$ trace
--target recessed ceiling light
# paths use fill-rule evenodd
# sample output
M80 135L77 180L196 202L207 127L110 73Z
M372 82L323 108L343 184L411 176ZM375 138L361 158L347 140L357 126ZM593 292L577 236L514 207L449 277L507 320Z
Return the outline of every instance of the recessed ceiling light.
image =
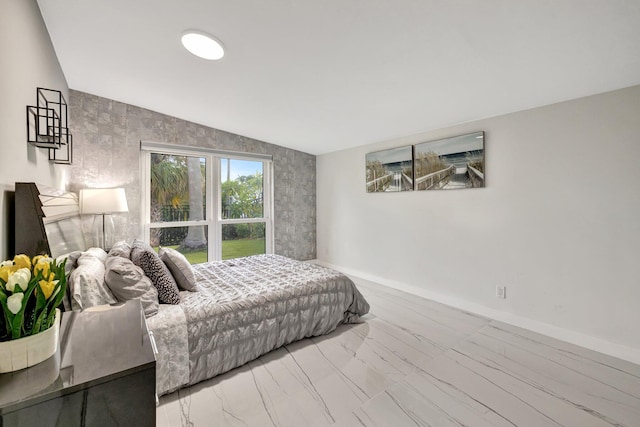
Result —
M204 59L213 60L220 60L224 55L224 50L222 44L213 37L203 32L190 30L184 33L181 39L183 46L190 52L195 55Z

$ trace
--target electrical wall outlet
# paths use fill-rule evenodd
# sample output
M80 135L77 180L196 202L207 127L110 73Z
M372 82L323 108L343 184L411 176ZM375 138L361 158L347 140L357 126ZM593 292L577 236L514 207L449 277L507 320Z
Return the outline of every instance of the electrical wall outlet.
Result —
M506 286L498 286L500 285L496 286L496 297L502 299L506 299Z

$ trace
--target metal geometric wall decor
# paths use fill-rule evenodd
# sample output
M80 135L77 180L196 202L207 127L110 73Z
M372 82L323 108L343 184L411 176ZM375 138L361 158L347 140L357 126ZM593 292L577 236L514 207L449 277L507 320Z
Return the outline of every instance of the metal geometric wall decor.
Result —
M60 148L49 148L49 160L57 164L65 164L69 165L72 164L73 158L72 154L73 152L73 141L72 134L67 132L66 143L62 143Z
M37 87L37 102L35 106L26 106L27 124L27 142L32 145L39 148L47 148L49 151L49 160L58 164L72 164L72 135L69 133L67 103L61 91Z

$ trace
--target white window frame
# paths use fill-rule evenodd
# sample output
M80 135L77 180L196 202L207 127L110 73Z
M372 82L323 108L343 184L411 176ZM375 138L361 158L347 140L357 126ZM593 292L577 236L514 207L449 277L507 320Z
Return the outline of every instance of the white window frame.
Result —
M141 141L141 185L143 196L141 211L141 221L143 225L144 241L150 243L150 228L164 228L198 226L207 226L208 256L209 261L222 260L222 224L265 223L265 253L269 254L273 253L274 244L273 223L273 165L272 156L266 155L220 150L198 147L192 147L161 143ZM150 190L150 181L151 153L158 153L182 156L201 157L206 158L205 185L206 189L205 202L207 207L205 220L196 221L158 222L152 223L150 216L151 197ZM221 168L221 159L257 161L263 162L263 218L222 219L220 198L222 181L220 174Z

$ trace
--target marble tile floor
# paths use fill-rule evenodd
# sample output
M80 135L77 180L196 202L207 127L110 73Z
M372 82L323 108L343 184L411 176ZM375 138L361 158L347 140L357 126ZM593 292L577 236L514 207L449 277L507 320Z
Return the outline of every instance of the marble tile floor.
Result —
M425 426L577 426L640 426L640 366L528 331L462 311L354 277L358 287L371 305L370 313L358 324L341 326L329 336L306 339L274 351L244 366L207 381L162 397L157 410L157 427L201 426L378 426L382 427Z

